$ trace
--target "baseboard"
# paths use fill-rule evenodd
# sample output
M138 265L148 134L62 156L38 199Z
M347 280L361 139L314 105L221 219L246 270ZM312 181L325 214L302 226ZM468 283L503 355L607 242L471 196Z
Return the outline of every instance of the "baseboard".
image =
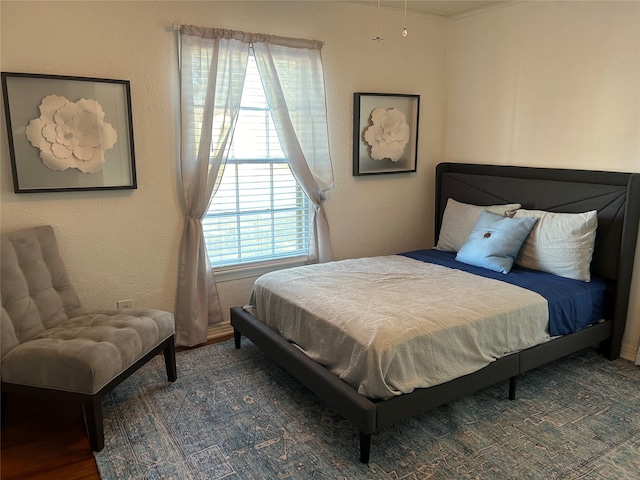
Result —
M222 323L211 326L208 327L207 334L207 341L218 340L228 337L233 335L233 328L230 323L226 322L222 322Z

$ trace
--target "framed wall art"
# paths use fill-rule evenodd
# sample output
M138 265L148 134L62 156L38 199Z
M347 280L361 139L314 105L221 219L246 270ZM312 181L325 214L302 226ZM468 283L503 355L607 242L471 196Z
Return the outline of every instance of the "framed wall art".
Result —
M79 190L127 189L137 189L129 80L118 80L50 75L2 72L1 77L14 189L15 193L26 193Z
M417 152L420 95L403 94L367 93L355 92L354 97L353 145L353 175L357 176L364 175L415 172L417 165Z

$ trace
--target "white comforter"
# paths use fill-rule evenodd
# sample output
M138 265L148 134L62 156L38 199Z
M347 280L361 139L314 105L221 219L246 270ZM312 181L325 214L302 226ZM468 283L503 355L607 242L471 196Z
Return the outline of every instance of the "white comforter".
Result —
M502 282L400 256L387 256L347 260L287 269L263 275L255 283L248 310L285 338L295 344L311 358L328 368L368 398L385 398L409 392L416 388L433 386L478 370L504 355L548 341L548 310L546 300L537 293Z

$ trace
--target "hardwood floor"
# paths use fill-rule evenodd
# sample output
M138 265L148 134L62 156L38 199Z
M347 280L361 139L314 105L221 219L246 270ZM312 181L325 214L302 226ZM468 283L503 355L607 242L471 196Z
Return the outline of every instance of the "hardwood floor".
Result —
M86 432L81 405L67 403L9 394L6 406L5 416L0 438L0 479L5 480L16 480L31 479L40 480L99 480L99 475ZM216 341L226 340L232 337L226 337Z
M2 424L0 458L0 479L46 479L50 480L61 479L73 480L82 479L100 479L97 468L89 443L85 428L81 406L67 404L63 402L16 395L9 395L7 401L4 425Z

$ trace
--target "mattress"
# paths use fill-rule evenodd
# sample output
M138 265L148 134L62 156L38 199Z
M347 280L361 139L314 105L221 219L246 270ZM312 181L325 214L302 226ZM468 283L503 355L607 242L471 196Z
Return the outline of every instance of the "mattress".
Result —
M313 360L323 365L369 399L383 399L439 384L473 372L506 355L545 342L549 339L549 311L547 299L538 293L522 287L460 270L399 255L339 261L293 268L269 273L256 280L247 310L300 349Z
M514 266L510 273L506 275L479 267L468 265L455 260L456 253L445 252L434 249L429 249L403 253L402 255L422 261L441 265L509 283L537 292L547 299L549 310L549 332L552 337L574 333L600 321L604 316L607 285L603 279L593 275L590 283L561 277L547 273Z

